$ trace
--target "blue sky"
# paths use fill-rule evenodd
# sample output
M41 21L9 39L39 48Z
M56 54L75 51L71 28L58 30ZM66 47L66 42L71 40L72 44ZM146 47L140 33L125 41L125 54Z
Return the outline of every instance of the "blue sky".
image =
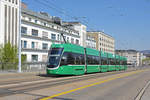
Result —
M119 49L130 49L143 50L150 49L150 0L21 0L24 2L28 5L28 8L32 10L37 12L42 11L48 12L50 15L54 16L58 16L65 20L71 21L75 21L75 19L70 18L73 17L77 18L84 23L85 23L85 21L88 26L88 30L104 30L104 32L112 36L116 39L116 48Z

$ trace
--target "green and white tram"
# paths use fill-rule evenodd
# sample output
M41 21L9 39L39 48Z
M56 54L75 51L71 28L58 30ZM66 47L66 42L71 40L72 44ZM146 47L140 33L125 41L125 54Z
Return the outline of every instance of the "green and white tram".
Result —
M51 45L51 49L49 50L48 59L47 70L47 74L64 75L81 75L86 73L103 72L113 71L126 70L127 68L126 63L127 59L124 57L117 55L115 55L108 53L89 48L85 48L81 46L76 45L67 43L63 44L53 44Z

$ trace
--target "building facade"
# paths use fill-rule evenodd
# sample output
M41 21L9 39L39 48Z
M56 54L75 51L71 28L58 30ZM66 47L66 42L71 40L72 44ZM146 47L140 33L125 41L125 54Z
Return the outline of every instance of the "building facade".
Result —
M73 29L78 31L80 36L80 42L81 40L80 44L81 43L80 45L84 47L86 47L86 41L85 43L87 35L86 32L87 34L87 27L79 22L63 22L63 26L69 28Z
M44 12L40 12L40 13L29 10L26 4L22 3L21 7L21 40L22 54L26 55L27 59L27 62L45 62L47 61L48 51L52 43L61 43L65 42L62 37L62 32L63 34L64 39L65 37L66 42L74 44L84 46L82 47L94 48L92 49L102 50L106 52L114 53L114 40L111 36L107 35L102 32L88 32L88 35L87 32L87 27L79 22L62 22L61 18L51 16L48 14ZM19 0L0 0L0 44L4 44L9 42L14 45L18 46L19 30Z
M96 49L96 42L95 38L87 34L86 39L86 47L89 48Z
M94 37L96 42L96 48L97 50L101 50L105 52L108 52L114 54L115 52L115 39L111 36L104 33L105 32L96 31L92 32L94 31L89 31L86 33L90 36Z
M21 20L22 18L21 29L21 38L22 54L26 55L28 63L29 62L45 62L47 61L48 51L52 43L60 43L64 42L63 37L62 39L61 33L63 33L65 40L70 43L74 44L81 45L80 36L81 38L79 31L73 29L62 25L62 21L58 18L57 18L50 16L46 13L40 13L34 12L30 10L23 8L22 9L22 15Z
M143 55L143 53L141 53L135 50L116 50L116 54L118 54L118 55L127 57L127 64L129 65L138 66L142 65Z
M14 45L17 45L18 44L19 24L19 0L0 0L0 44L4 44L9 42Z

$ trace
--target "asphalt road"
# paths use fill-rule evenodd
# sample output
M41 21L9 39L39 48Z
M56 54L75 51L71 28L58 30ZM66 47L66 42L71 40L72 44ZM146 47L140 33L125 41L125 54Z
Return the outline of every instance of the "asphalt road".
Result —
M124 72L125 71L117 72L101 73L91 74L80 76L59 77L37 76L38 77L43 77L41 78L35 78L35 76L34 75L34 80L29 80L30 79L32 79L30 75L28 79L27 76L26 77L28 80L20 81L23 79L22 78L21 76L21 80L15 82L15 79L13 79L13 82L8 84L3 84L7 81L5 79L4 83L1 79L2 84L3 83L0 87L0 100L40 100L38 99L45 100L134 100L137 96L141 90L150 79L150 70L149 68L145 69L128 71Z

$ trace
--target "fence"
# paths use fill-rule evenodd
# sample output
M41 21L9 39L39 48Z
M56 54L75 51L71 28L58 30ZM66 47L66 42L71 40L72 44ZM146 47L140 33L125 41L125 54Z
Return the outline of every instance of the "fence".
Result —
M42 62L29 62L27 63L23 63L21 67L23 72L27 72L38 71L44 71L46 68L46 64L48 63ZM0 66L0 71L3 72L16 72L18 69L18 63L2 63L1 61Z

